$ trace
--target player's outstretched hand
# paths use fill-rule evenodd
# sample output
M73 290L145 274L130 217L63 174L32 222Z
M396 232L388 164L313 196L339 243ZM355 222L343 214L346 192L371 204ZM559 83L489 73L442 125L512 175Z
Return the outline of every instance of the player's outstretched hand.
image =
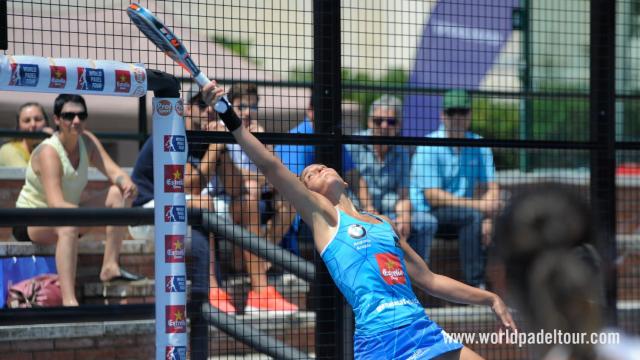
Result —
M503 327L517 333L517 328L515 323L511 315L507 306L497 294L495 297L491 306L492 309Z

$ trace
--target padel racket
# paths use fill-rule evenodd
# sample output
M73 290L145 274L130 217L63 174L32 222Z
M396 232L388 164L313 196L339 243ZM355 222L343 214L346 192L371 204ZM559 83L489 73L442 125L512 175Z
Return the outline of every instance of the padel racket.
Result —
M203 87L211 81L208 78L198 67L193 61L186 48L178 37L155 16L151 11L136 3L131 3L127 9L127 13L131 20L148 39L179 65L191 74L200 87ZM231 106L225 95L214 106L215 110L220 113L225 113Z

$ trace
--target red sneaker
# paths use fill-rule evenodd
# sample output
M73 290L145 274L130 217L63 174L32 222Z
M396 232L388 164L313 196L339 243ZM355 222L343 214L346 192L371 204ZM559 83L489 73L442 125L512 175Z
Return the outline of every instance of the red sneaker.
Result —
M230 302L230 298L228 294L223 290L219 288L211 288L209 292L209 302L212 307L216 308L221 311L228 314L235 314L236 310L232 303Z
M258 291L253 290L249 292L247 303L245 309L245 313L266 312L270 314L281 315L288 315L298 311L298 306L289 302L272 286L269 286Z

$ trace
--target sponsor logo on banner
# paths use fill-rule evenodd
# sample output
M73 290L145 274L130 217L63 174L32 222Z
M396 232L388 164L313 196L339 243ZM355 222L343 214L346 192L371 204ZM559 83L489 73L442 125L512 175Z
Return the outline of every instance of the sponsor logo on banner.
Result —
M170 101L168 100L161 100L157 103L156 108L156 110L158 114L162 116L166 116L170 114L172 110L172 105Z
M134 70L134 78L137 83L142 83L145 81L146 75L145 70L137 67Z
M390 285L401 284L405 284L406 282L404 271L401 263L399 258L395 254L389 253L381 253L375 255L381 274L386 283Z
M166 305L166 333L185 333L187 321L186 320L186 309L185 305Z
M146 93L146 89L142 86L137 86L134 91L133 94L133 95L138 96L142 96Z
M166 355L165 359L168 360L185 360L187 359L186 354L187 353L186 346L166 346Z
M164 208L164 214L165 214L164 218L165 222L183 222L186 220L185 213L185 206L166 205Z
M62 66L50 66L50 71L51 75L50 77L49 88L63 88L66 86L67 80L66 67Z
M171 275L173 276L166 276L165 279L165 292L185 292L186 290L186 277L183 275L179 276L175 276Z
M178 165L173 164L169 165L164 165L164 193L179 193L184 192L184 165Z
M9 85L11 86L15 86L36 87L38 83L39 79L39 69L38 65L32 64L27 64L11 63L11 75Z
M180 263L185 261L184 235L165 235L165 263Z
M90 68L78 67L77 70L78 76L78 80L76 88L77 90L98 91L103 91L104 87L104 69L96 69Z
M164 135L164 152L186 152L186 139L184 135Z
M175 106L175 110L176 112L179 116L183 116L184 110L184 108L183 103L181 99L179 99L176 104Z
M115 70L115 92L126 93L130 92L131 86L131 73L127 70Z

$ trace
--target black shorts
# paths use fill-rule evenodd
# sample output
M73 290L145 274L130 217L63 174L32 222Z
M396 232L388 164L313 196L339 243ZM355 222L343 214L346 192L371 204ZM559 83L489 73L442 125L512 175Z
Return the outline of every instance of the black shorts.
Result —
M24 242L32 242L28 234L27 227L25 226L16 226L12 228L12 231L13 235L17 241Z

